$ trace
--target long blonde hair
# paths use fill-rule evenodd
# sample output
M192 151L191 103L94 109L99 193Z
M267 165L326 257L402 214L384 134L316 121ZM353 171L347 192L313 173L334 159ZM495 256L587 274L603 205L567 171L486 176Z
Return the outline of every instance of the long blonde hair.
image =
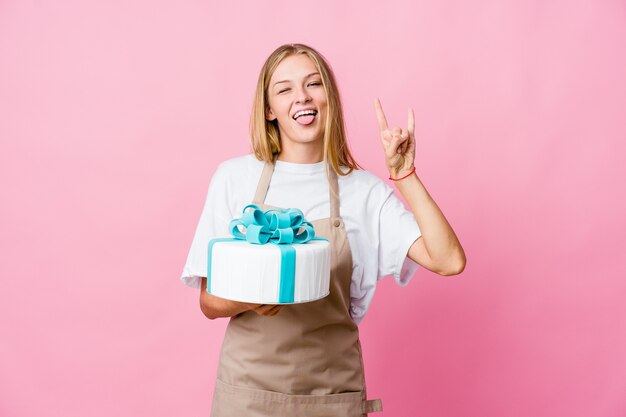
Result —
M266 60L259 75L250 120L250 137L253 151L258 160L273 162L281 150L280 134L277 120L269 122L266 118L266 112L268 108L268 98L267 93L271 77L278 66L284 59L292 55L303 54L311 59L319 71L327 98L327 114L324 132L324 161L339 175L347 175L356 169L361 169L351 154L347 145L342 107L339 94L334 75L331 68L323 56L313 48L303 44L284 44L276 49ZM340 170L341 166L347 167L348 171L344 173Z

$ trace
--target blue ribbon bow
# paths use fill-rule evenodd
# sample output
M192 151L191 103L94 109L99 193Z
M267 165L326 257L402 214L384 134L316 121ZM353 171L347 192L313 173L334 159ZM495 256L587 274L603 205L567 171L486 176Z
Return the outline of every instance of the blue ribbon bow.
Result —
M243 217L234 219L229 223L229 228L233 236L237 239L245 240L253 244L264 244L268 243L281 244L299 244L308 242L315 237L313 225L305 219L301 210L295 208L279 209L270 209L264 212L256 204L250 204L243 208ZM245 235L239 228L241 227L245 228Z

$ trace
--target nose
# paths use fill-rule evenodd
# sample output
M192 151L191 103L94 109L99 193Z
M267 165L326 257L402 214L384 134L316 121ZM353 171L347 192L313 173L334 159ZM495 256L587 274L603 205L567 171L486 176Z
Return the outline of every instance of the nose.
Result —
M296 101L298 103L305 103L311 100L311 97L306 88L300 88L297 90Z

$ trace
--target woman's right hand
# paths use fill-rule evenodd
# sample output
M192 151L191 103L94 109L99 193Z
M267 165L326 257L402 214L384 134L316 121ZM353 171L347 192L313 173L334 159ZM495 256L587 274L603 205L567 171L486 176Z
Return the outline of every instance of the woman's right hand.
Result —
M248 303L221 299L229 304L229 310L239 311L238 315L246 311L252 311L259 315L268 316L275 316L279 312L283 305L260 304Z
M280 312L282 305L257 304L255 304L256 307L251 310L260 315L269 316L274 316Z
M281 309L283 305L275 305L248 303L233 301L214 296L206 291L206 278L202 279L200 294L200 307L204 315L210 319L215 319L221 317L232 317L247 311L251 310L260 315L269 316L275 316Z

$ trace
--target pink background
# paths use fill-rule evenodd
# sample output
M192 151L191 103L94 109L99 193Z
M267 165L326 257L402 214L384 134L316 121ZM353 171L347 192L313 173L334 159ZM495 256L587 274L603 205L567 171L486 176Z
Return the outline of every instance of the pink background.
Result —
M256 77L265 57L281 43L305 42L322 51L336 71L343 99L351 147L364 168L386 178L372 102L380 96L390 123L405 126L407 107L414 106L417 120L417 172L464 244L469 263L460 277L441 277L422 268L404 289L388 278L380 283L373 305L361 326L369 395L384 400L385 416L626 416L626 269L624 262L625 205L626 9L624 1L518 1L344 2L241 2L63 1L0 1L0 250L0 416L205 416L209 413L217 360L226 320L208 321L198 309L198 291L184 287L179 278L204 201L210 177L219 161L248 152L248 119Z

